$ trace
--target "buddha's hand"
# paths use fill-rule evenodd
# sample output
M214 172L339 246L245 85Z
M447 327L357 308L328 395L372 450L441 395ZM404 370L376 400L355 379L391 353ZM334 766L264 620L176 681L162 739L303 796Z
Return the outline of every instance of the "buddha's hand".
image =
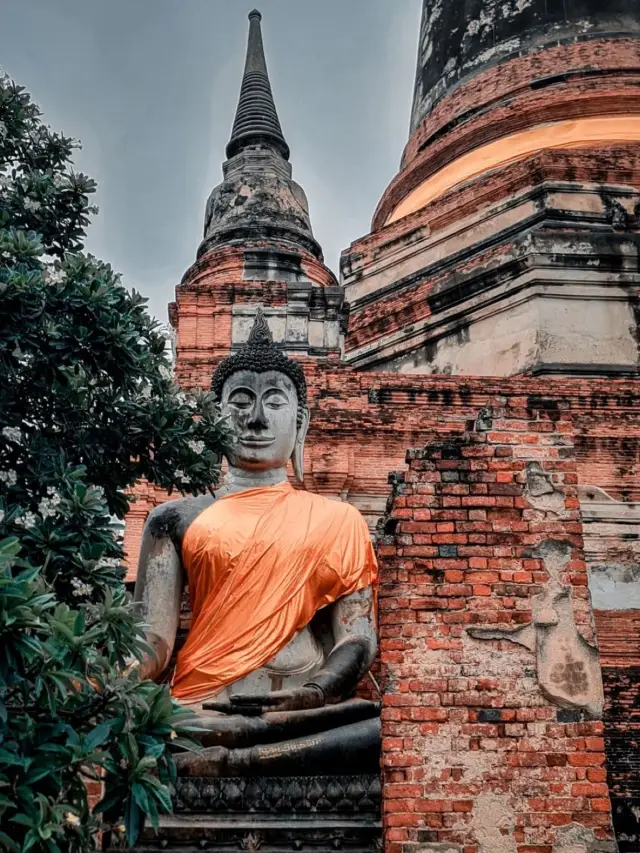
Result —
M272 712L306 710L322 707L325 703L324 694L320 688L313 686L305 686L289 690L285 690L262 694L232 694L227 702L207 702L204 706L206 710L213 710L229 714L239 714L247 716L257 716L267 712Z

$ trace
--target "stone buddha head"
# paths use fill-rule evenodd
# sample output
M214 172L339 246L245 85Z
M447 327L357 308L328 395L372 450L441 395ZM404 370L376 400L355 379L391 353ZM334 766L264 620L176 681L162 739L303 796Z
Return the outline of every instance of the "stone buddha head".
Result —
M255 472L284 468L291 458L296 478L302 483L304 446L309 423L306 382L303 371L299 364L286 356L274 341L260 306L246 345L236 353L220 362L213 374L211 388L223 411L229 416L237 443L226 453L231 466Z

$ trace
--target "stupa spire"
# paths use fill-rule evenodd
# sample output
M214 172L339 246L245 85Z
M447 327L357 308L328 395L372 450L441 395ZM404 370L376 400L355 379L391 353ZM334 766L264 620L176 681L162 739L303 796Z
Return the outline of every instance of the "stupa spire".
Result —
M257 10L253 10L249 15L249 32L246 62L239 100L231 137L226 150L227 157L231 158L247 147L256 144L263 144L273 147L288 161L290 152L282 131L274 101L268 74L264 50L261 27L262 14Z

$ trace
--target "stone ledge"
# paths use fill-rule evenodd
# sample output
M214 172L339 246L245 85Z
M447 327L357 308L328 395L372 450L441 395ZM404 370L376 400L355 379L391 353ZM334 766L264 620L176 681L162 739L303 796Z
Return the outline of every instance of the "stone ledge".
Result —
M278 819L261 816L229 817L196 816L166 817L161 819L158 835L151 829L146 829L143 836L134 849L140 853L150 853L162 850L167 852L192 853L203 850L213 850L228 853L242 851L262 851L266 853L284 853L288 851L316 850L323 852L344 850L353 853L376 853L381 850L381 826L379 821L358 819L341 819L331 816L323 819L284 815ZM105 850L109 853L125 849L108 843Z
M350 776L231 778L194 777L178 779L173 795L175 814L161 817L158 834L148 825L135 849L141 853L161 850L194 853L201 850L232 851L264 851L268 853L307 850L348 850L354 853L375 853L381 848L381 781L378 775L365 774ZM104 851L121 851L118 840L106 836Z

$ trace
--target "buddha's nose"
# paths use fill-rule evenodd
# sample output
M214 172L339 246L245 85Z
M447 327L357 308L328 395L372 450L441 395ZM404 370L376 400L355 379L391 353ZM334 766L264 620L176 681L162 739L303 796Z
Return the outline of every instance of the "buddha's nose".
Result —
M268 428L268 424L262 403L258 402L252 411L247 425L250 429L259 430L264 430Z

